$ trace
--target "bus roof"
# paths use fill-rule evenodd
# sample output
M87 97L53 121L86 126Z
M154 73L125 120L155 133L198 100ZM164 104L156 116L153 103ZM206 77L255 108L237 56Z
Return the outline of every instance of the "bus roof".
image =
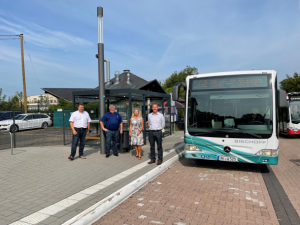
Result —
M191 75L187 77L187 79L192 78L198 77L200 78L206 76L204 77L218 76L235 75L248 75L269 74L276 74L278 73L274 70L251 70L247 71L237 71L221 72L211 73L201 74Z

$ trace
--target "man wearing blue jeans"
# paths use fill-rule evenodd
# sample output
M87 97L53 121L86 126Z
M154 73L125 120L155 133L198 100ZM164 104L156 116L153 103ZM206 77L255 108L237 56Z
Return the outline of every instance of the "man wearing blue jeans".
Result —
M113 154L118 157L117 146L117 142L119 133L120 132L121 135L123 132L123 123L121 115L119 113L115 112L115 107L114 105L110 105L109 110L109 112L105 113L103 117L101 118L100 123L101 127L106 133L106 142L105 149L106 157L107 159L110 155L111 141L113 141ZM104 124L105 122L105 126L104 128ZM120 127L120 131L119 131L119 127Z
M83 156L83 152L85 144L85 140L86 134L89 134L90 125L91 119L88 113L89 112L84 111L84 107L83 103L79 103L78 109L79 110L72 113L70 118L69 120L71 128L73 132L73 137L71 151L71 155L67 158L72 161L74 158L76 153L76 149L78 144L79 139L80 140L79 153L79 158L84 159L87 157Z

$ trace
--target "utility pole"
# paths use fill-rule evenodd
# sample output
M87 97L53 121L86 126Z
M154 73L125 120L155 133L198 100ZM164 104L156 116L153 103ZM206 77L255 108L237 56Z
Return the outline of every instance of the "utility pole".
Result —
M24 59L23 44L23 34L20 34L21 50L21 55L22 71L23 84L23 88L24 104L24 112L27 113L27 102L26 87L25 72Z

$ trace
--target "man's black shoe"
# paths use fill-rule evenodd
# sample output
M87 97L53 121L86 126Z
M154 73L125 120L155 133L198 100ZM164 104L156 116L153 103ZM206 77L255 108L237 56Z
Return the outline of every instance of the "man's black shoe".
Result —
M111 155L108 154L106 154L106 158L107 158Z
M113 154L116 156L118 156L118 153L115 153L117 154Z

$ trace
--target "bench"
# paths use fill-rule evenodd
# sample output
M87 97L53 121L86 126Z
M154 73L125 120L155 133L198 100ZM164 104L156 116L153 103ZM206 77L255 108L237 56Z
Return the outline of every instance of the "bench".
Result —
M90 134L86 136L85 139L94 140L100 140L100 134Z

